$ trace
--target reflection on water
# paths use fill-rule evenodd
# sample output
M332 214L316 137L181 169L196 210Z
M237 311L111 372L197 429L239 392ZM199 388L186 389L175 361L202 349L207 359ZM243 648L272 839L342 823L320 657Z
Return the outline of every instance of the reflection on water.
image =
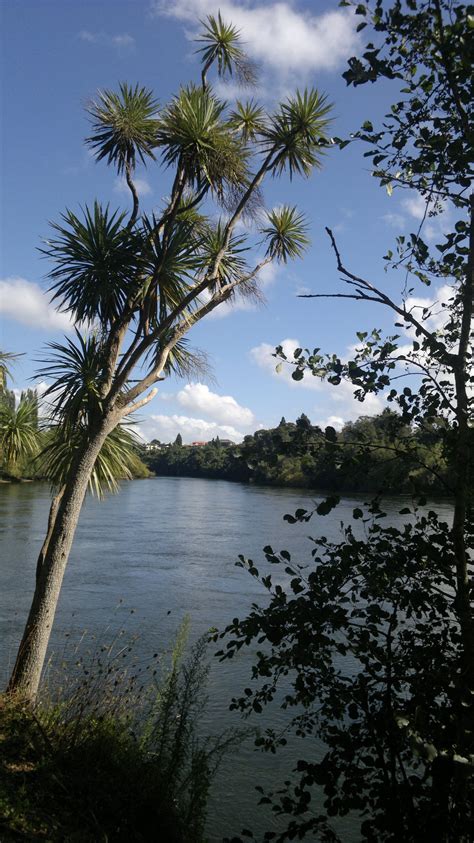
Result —
M190 614L193 638L204 633L212 626L223 628L230 619L246 614L252 602L266 599L259 583L234 564L239 552L258 561L266 544L293 552L295 561L310 561L308 535L322 533L337 540L341 533L340 521L347 521L361 497L346 499L327 518L290 526L281 516L300 507L310 509L312 497L306 490L275 489L188 478L155 478L124 483L120 493L100 503L89 497L84 506L64 582L52 639L52 649L62 650L66 633L79 634L86 628L103 636L109 623L126 625L140 634L139 646L144 656L168 646L185 615ZM2 549L0 572L0 680L5 683L30 603L34 581L36 557L43 540L49 506L49 489L43 484L0 485L0 538ZM243 744L239 754L224 762L214 790L209 821L209 841L214 843L246 826L257 832L277 826L274 819L256 808L255 783L270 788L282 782L300 752L317 752L314 740L300 748L294 743L273 757L254 751L251 740ZM227 710L231 699L248 683L252 655L243 653L229 662L212 665L209 689L209 705L201 728L214 732L240 723L238 715ZM385 507L393 524L403 501L394 498ZM277 709L272 712L272 727L288 716ZM440 504L435 507L450 518L450 504ZM351 840L349 827L342 839ZM255 726L262 720L256 715Z

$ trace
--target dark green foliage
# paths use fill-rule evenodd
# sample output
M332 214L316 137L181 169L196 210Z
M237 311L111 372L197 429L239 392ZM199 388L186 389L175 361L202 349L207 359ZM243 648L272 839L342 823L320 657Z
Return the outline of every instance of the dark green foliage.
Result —
M360 2L355 13L372 24L376 43L369 43L361 58L352 57L344 77L348 85L356 86L382 78L397 80L401 83L400 99L392 105L381 130L375 130L369 120L355 136L371 145L369 157L382 184L390 183L413 187L436 202L448 197L459 207L468 205L472 174L472 148L474 140L472 124L472 105L474 101L474 83L471 71L474 60L474 49L472 35L472 6L443 0L413 0L404 7L398 2L389 7L381 0L371 3Z
M279 486L297 486L343 492L375 491L393 493L419 491L448 495L452 493L452 471L449 466L452 434L440 419L422 432L411 428L399 415L387 409L376 417L362 417L355 422L347 422L339 433L328 427L325 432L313 425L304 413L297 419L296 424L282 419L278 427L246 436L242 444L223 447L215 440L201 447L168 448L151 455L145 454L144 459L156 474L205 477Z
M431 511L406 508L405 527L384 527L382 509L375 503L354 510L354 518L363 522L364 533L355 525L345 527L343 542L333 543L323 537L313 539L312 564L304 566L293 562L288 552L265 547L266 566L241 557L239 564L260 580L270 599L265 608L255 607L244 620L234 620L220 637L225 637L226 649L220 653L222 659L230 658L244 645L259 644L251 676L259 682L231 704L244 713L260 712L273 701L279 687L282 708L295 712L291 725L295 733L308 739L307 753L299 760L292 784L269 796L275 812L288 819L288 831L282 835L266 834L265 840L315 839L340 841L330 818L350 814L362 840L469 841L474 833L472 765L459 744L459 717L465 717L463 693L453 682L452 669L461 663L460 628L454 617L454 552L449 525ZM268 728L256 743L265 751L274 752L289 736ZM310 740L316 734L326 747L316 754ZM314 513L300 510L290 520L308 520ZM474 549L474 532L470 524L466 535L468 548ZM455 758L454 777L448 770L451 757ZM312 808L312 798L317 798L318 807ZM316 794L322 791L323 807Z
M0 401L0 453L4 469L8 473L17 473L21 468L22 463L29 460L37 454L40 446L40 433L38 429L38 406L36 397L30 399L23 396L17 407L15 407L15 402L7 401Z
M277 566L278 579L242 556L239 563L261 581L271 600L228 626L222 659L232 657L242 646L258 646L253 669L254 685L232 704L243 712L260 712L277 697L294 713L292 727L307 740L296 769L279 792L261 798L287 821L284 833L268 832L263 839L279 841L300 839L340 841L338 818L347 816L359 840L466 843L474 839L474 645L472 476L474 203L471 188L473 135L473 7L447 0L376 1L353 4L361 32L370 23L373 40L362 54L350 59L345 79L351 85L394 79L397 97L377 130L369 119L347 140L335 139L342 148L355 139L367 144L372 171L390 196L395 189L412 189L426 204L417 232L400 236L384 257L390 269L403 269L401 289L393 293L381 279L347 266L333 232L327 229L344 292L319 292L314 297L338 297L383 305L409 337L401 342L398 333L383 338L380 330L358 332L359 343L350 361L317 349L297 349L291 362L296 382L311 374L337 387L345 379L361 402L370 394L385 393L400 411L347 425L339 437L331 426L324 431L329 455L346 448L357 426L362 445L354 453L353 473L374 472L373 448L381 457L376 473L380 490L390 488L394 465L407 465L415 487L425 470L453 491L453 515L446 524L420 500L420 509L402 508L403 526L386 526L379 500L353 510L353 524L341 526L343 541L331 542L319 534L313 541L313 565L294 564L288 552L264 548L267 562ZM449 229L431 251L422 236L425 220L449 210L440 227ZM413 303L417 282L438 284L430 302L418 309ZM275 751L287 738L269 729L258 743L264 750ZM284 517L291 523L308 521L313 513L302 510ZM334 497L318 504L316 514L325 516L337 503ZM274 356L287 360L281 346Z
M14 410L16 405L16 400L15 391L8 389L3 389L0 396L0 403L2 407L7 407L11 410Z
M163 161L167 166L181 165L185 172L187 182L191 188L201 189L206 186L221 195L226 184L242 185L247 182L248 174L245 167L246 153L242 142L231 129L224 117L225 104L206 88L189 85L182 88L179 93L163 111L158 132L158 143L163 149Z
M138 238L124 226L126 214L117 211L110 213L108 206L104 208L96 201L92 210L85 208L82 220L69 210L62 216L63 224L51 224L58 237L47 240L42 252L51 259L55 267L48 273L52 282L50 290L54 292L53 299L61 309L71 312L75 322L93 322L98 318L104 326L109 326L123 310L126 300L134 293L135 275L140 269L140 251Z

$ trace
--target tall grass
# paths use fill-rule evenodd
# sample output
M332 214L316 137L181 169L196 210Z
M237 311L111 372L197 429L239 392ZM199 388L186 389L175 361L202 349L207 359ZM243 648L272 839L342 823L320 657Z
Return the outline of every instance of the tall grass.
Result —
M2 750L0 765L0 840L32 839L58 841L162 841L166 843L203 843L207 800L211 780L224 753L241 738L234 731L205 739L198 735L198 723L206 700L205 691L208 669L205 657L205 640L199 640L184 658L187 626L182 625L170 658L166 661L155 655L145 664L136 658L134 641L125 643L121 633L111 643L89 650L78 649L73 667L67 660L49 672L48 680L34 709L18 699L2 697L0 707L0 738Z

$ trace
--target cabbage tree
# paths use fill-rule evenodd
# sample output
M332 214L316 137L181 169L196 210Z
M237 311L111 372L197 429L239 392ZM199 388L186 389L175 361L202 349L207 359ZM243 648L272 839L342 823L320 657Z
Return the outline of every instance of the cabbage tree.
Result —
M49 374L54 376L49 396L52 414L67 438L73 432L70 466L63 478L60 497L53 502L46 543L39 566L34 597L9 687L32 698L36 695L63 577L85 494L106 438L136 411L149 403L157 392L157 384L173 372L180 374L202 360L192 356L185 339L192 327L225 302L239 295L258 295L259 274L266 265L299 256L307 243L305 221L295 208L265 212L261 190L265 179L283 175L308 177L321 163L327 140L330 105L318 91L306 90L288 98L269 114L255 102L238 102L232 110L215 94L209 77L214 67L221 76L233 72L246 83L253 76L241 47L237 30L217 17L208 17L200 40L202 67L200 82L183 85L169 103L160 106L151 90L122 83L117 91L101 90L87 106L92 128L86 142L98 161L106 161L129 186L132 208L130 213L96 202L79 214L70 209L64 212L43 249L52 264L49 276L53 301L77 323L92 327L91 337L67 341L67 346L53 348ZM141 213L135 177L136 164L158 164L170 176L168 196L162 208L153 214ZM252 219L255 235L241 235L242 223Z

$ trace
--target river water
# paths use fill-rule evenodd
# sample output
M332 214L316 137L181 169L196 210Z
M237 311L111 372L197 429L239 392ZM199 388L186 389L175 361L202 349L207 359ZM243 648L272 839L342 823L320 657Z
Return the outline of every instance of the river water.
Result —
M243 617L254 601L265 601L265 590L245 571L234 565L240 552L257 562L263 559L262 548L267 544L292 551L293 561L309 562L311 545L307 536L322 534L335 539L341 535L340 521L350 521L352 510L364 497L345 498L329 517L291 526L282 517L300 507L310 509L314 498L307 490L279 489L200 479L170 477L124 482L119 494L100 503L88 496L82 512L62 590L51 643L54 652L62 651L66 635L74 640L86 629L103 637L108 626L123 625L139 635L138 646L145 657L168 647L184 617L190 615L192 640L213 627L223 628L234 616ZM31 600L36 559L45 531L50 498L48 486L34 483L0 485L0 682L5 683ZM224 761L214 785L209 812L208 835L210 843L238 834L243 827L253 828L257 841L264 830L278 827L278 821L257 807L256 783L268 789L282 784L299 754L316 756L322 750L314 740L301 749L296 740L274 756L255 751L251 739L243 741L239 751ZM212 662L209 684L209 703L202 724L202 731L211 733L241 724L238 714L229 712L230 699L248 685L252 655L241 651L238 657L224 663ZM252 726L283 725L288 715L277 709L255 717ZM396 523L406 499L393 498L385 506L390 523ZM339 829L344 840L354 840L349 821ZM437 502L436 509L450 518L450 504Z

